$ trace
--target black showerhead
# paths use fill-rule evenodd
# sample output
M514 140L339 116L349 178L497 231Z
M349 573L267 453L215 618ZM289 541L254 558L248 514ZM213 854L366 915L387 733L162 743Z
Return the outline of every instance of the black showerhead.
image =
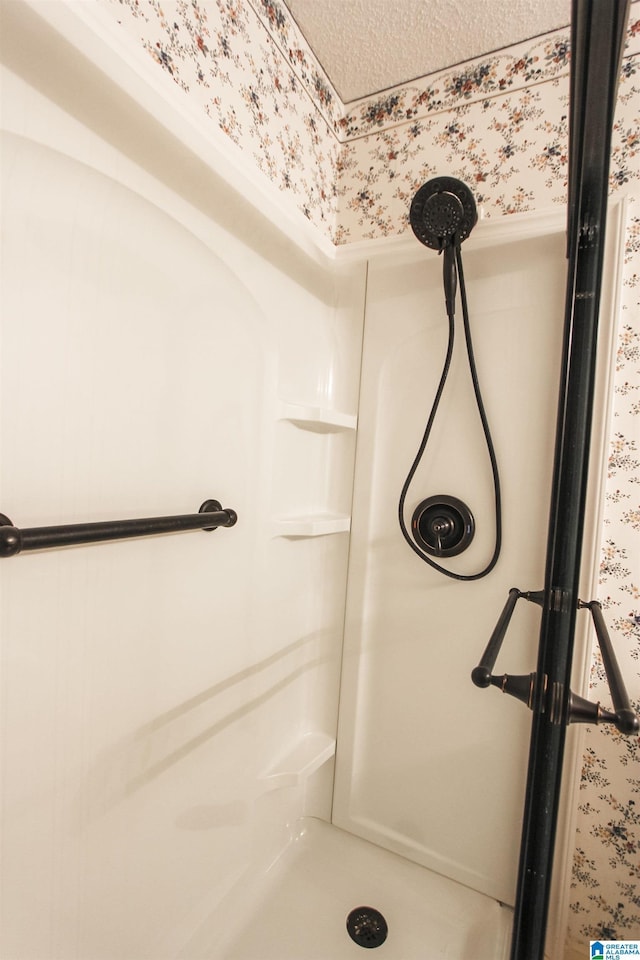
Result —
M417 238L428 247L439 251L458 244L468 237L477 220L476 206L472 193L466 185L457 179L449 177L438 177L429 181L418 190L412 201L409 216L412 229Z

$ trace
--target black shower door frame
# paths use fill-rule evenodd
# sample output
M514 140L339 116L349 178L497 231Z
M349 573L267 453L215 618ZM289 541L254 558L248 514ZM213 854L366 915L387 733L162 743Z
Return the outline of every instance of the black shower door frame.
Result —
M543 960L566 731L569 715L570 685L588 473L597 349L597 338L604 251L611 144L615 106L630 0L572 0L568 223L568 266L563 353L548 533L542 620L540 632L527 781L510 960Z

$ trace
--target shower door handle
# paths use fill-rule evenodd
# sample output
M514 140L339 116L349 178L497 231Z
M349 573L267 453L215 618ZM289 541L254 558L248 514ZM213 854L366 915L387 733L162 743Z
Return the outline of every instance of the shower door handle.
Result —
M515 587L510 589L507 600L479 664L472 672L472 680L477 687L486 687L492 684L493 680L492 672L503 641L517 602L521 595L521 591Z
M511 588L509 595L478 666L472 672L472 679L475 685L483 688L494 686L524 703L532 710L537 702L541 704L553 723L613 723L622 734L635 735L640 729L640 722L631 705L602 613L601 604L597 601L585 602L578 600L577 609L590 609L602 657L613 706L613 711L604 710L599 703L595 703L568 691L565 705L565 690L557 683L549 686L547 676L542 676L540 684L536 672L526 675L494 675L492 671L518 600L522 598L543 605L544 601L544 591L523 592L516 588Z
M591 613L613 705L615 719L609 722L614 722L619 731L629 735L638 733L640 726L639 720L632 708L604 619L600 602L596 600L586 602L578 601L578 608L588 608ZM570 707L569 722L581 722L571 715L575 711Z

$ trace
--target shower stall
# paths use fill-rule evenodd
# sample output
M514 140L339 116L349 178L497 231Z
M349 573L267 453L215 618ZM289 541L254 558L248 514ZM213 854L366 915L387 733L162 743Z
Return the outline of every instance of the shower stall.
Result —
M566 277L564 209L479 221L463 250L477 367L501 473L503 530L501 555L491 576L469 583L444 577L418 561L397 530L397 499L428 416L448 339L440 260L411 238L341 253L319 249L308 231L288 224L251 172L217 156L192 118L150 87L127 53L115 60L110 29L98 31L79 5L33 1L2 5L2 378L0 509L24 549L2 560L2 960L347 960L372 947L393 960L506 960L511 939L531 718L521 704L474 688L470 679L510 587L542 588L552 475ZM470 505L476 526L467 550L445 562L462 576L484 567L495 542L493 476L459 337L439 412L406 503L445 493ZM609 211L581 597L595 596L598 533L624 211L622 202ZM568 742L550 936L563 931L577 746ZM526 675L536 661L540 611L526 604L515 613L500 669ZM69 526L110 524L116 516L125 536L134 517L187 520L97 544L69 541ZM588 646L585 621L576 632L574 688L584 685ZM53 525L57 549L37 537Z

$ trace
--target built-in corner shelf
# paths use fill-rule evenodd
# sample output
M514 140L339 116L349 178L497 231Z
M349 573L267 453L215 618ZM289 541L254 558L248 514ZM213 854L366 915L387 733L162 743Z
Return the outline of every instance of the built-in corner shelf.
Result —
M280 401L278 419L288 421L303 429L326 433L342 430L355 430L357 426L357 416L317 406L291 403L284 401Z
M316 732L306 734L272 767L260 777L260 782L265 793L274 790L298 785L317 770L335 755L336 743L335 739L323 733Z
M306 515L295 517L278 518L272 522L272 536L287 538L310 538L348 532L350 531L350 517L346 515L334 515L320 514L318 515Z

